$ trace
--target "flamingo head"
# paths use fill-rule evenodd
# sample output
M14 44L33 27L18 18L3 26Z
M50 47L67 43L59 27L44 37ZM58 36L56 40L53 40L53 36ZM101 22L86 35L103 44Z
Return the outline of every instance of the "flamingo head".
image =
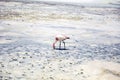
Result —
M70 37L66 37L66 39L70 39Z

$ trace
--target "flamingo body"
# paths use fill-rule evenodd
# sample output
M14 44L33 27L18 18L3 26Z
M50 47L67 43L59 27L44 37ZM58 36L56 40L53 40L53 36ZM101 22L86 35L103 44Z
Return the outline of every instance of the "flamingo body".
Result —
M64 44L64 50L65 48L65 43L64 40L69 39L70 39L70 38L66 36L61 34L62 35L56 35L55 40L55 42L53 44L53 49L55 49L55 44L59 41L60 42L59 47L60 50L61 48L61 42L63 42Z

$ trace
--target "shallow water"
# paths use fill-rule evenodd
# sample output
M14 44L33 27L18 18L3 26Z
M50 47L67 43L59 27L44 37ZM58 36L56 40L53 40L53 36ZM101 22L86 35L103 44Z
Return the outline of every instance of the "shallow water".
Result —
M19 2L7 2L1 1L0 4L0 79L5 80L14 80L12 79L19 80L62 80L101 80L105 79L110 80L120 80L119 74L120 52L120 17L120 13L119 8L113 7L105 7L107 8L99 7L90 7L86 6L86 7L76 5L51 3L50 4L42 2L43 3ZM53 50L52 45L54 41L55 34L61 34L61 33L69 36L71 38L68 40L66 40L66 50ZM107 64L113 66L110 68L106 68ZM58 48L59 43L57 43L55 48L59 49ZM96 66L91 66L97 60L99 61L93 65ZM105 76L111 77L109 78ZM93 69L93 71L90 70Z

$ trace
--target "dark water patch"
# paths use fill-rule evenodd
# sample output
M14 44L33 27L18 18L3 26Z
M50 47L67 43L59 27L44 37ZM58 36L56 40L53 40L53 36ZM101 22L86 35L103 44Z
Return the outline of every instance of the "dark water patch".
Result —
M94 47L89 46L91 45L85 44L82 46L77 46L79 47L73 50L68 50L67 53L69 54L65 54L66 52L67 51L61 52L55 56L57 57L61 57L65 56L67 58L74 57L75 59L82 60L86 59L87 60L96 60L94 59L103 60L112 61L119 62L120 58L120 44L116 44L108 45L101 44Z
M56 58L61 59L61 58L66 59L70 59L71 57L75 59L80 60L80 62L84 61L85 60L93 60L97 59L100 60L104 60L118 62L120 61L120 43L116 44L107 45L101 44L95 44L95 46L90 45L92 44L80 42L79 43L75 48L71 47L69 47L66 49L62 48L60 51L59 48L55 48L58 50L53 50L52 47L50 49L50 45L45 44L41 43L36 43L30 40L19 40L21 41L17 41L13 43L5 44L0 44L0 55L5 54L7 54L19 52L23 52L28 53L28 52L32 53L32 54L28 56L32 56L32 58L36 58L40 57L38 58L45 57L47 59L52 59Z
M27 52L40 53L41 49L42 48L46 47L47 49L48 45L47 44L37 43L30 40L20 40L15 42L4 44L0 44L0 55L5 54L7 54L17 52Z

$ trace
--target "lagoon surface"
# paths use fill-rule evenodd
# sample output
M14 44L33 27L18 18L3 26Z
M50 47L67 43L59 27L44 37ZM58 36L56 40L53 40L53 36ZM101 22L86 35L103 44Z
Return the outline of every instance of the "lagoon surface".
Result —
M7 1L2 0L4 1L0 1L0 80L120 80L120 23L120 6L116 4L101 5L101 6L81 4L73 4L54 2L32 1L17 1L13 0ZM70 39L65 41L67 50L53 50L52 45L54 41L57 34L64 34L69 35ZM59 43L55 44L58 48Z

